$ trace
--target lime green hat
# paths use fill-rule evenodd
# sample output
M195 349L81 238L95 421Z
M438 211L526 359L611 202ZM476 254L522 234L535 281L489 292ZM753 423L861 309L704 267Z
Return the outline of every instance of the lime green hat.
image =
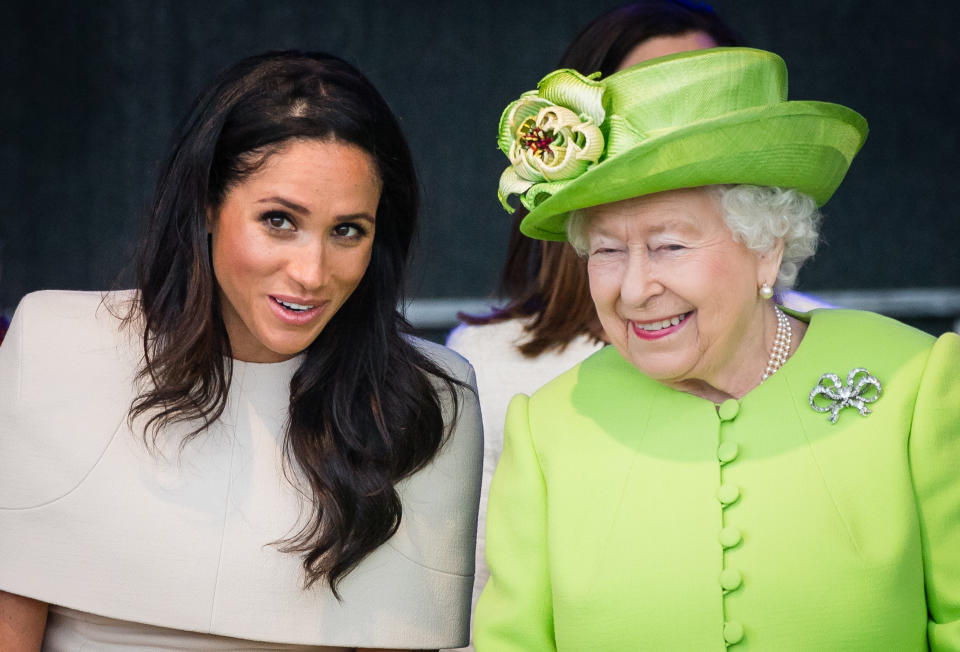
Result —
M853 110L833 103L786 100L787 72L783 60L773 53L749 48L716 48L677 54L647 61L599 80L596 74L587 78L572 70L556 70L506 108L500 120L498 145L512 163L501 176L498 195L507 211L514 212L506 200L515 193L529 212L521 224L521 232L535 239L566 241L564 222L569 211L667 190L715 184L746 184L794 188L812 196L820 206L829 201L867 136L866 120Z

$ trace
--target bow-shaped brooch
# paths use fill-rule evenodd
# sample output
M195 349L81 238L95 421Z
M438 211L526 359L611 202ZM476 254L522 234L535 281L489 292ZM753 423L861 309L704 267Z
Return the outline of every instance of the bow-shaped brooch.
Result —
M830 422L836 424L840 410L846 407L853 407L864 417L872 411L865 406L878 400L882 392L882 388L878 379L870 374L866 368L854 368L847 376L846 386L836 374L828 373L823 374L809 396L809 404L816 412L830 412ZM824 400L820 398L821 405L816 402L821 395L831 401L827 404L823 404Z

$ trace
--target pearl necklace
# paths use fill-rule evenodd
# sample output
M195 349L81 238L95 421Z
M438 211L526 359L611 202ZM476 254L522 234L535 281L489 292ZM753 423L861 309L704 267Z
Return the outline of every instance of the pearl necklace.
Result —
M777 317L777 326L775 338L773 346L766 369L761 378L761 382L765 380L779 369L786 361L790 352L792 337L792 329L788 318L777 306L773 306Z

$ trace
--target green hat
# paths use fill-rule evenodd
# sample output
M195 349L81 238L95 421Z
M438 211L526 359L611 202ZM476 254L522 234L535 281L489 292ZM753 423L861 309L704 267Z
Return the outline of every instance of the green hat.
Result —
M501 116L498 145L512 163L501 176L498 195L509 212L508 196L516 193L529 212L520 227L524 234L539 239L565 241L564 222L569 211L667 190L715 184L746 184L794 188L812 196L820 206L829 201L868 134L865 119L854 111L838 104L808 101L786 101L787 73L783 60L773 53L747 48L716 48L677 54L647 61L599 80L597 73L587 78L572 70L558 70L546 76L537 87L509 105Z

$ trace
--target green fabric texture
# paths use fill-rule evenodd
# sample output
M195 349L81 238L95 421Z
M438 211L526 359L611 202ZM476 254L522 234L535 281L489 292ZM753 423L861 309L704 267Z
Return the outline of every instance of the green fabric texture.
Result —
M487 560L492 573L476 612L475 645L479 652L570 650L639 651L685 650L960 651L960 436L960 337L952 333L936 339L885 317L855 311L829 310L810 313L810 326L798 350L777 373L743 397L720 406L649 380L609 346L529 397L516 396L508 412L503 455L492 482L487 525ZM862 366L882 382L884 392L865 417L847 406L835 424L808 405L808 396L824 372L842 377Z
M521 225L521 231L532 238L565 241L564 222L569 211L666 190L729 183L795 188L812 196L822 206L837 189L868 133L865 119L853 110L834 103L787 100L787 72L783 60L773 53L747 48L717 48L677 54L644 62L601 80L585 78L572 71L556 71L544 78L539 87L508 106L500 121L498 142L512 164L500 179L501 201L516 193L530 212ZM545 133L532 154L525 141L534 123L549 127L558 123L543 119L553 106L579 114L586 134L597 128L603 137L603 153L585 155L581 144L571 144L573 127ZM550 159L578 159L576 164L547 166ZM601 93L603 112L594 108L597 93ZM540 121L520 119L539 110Z

